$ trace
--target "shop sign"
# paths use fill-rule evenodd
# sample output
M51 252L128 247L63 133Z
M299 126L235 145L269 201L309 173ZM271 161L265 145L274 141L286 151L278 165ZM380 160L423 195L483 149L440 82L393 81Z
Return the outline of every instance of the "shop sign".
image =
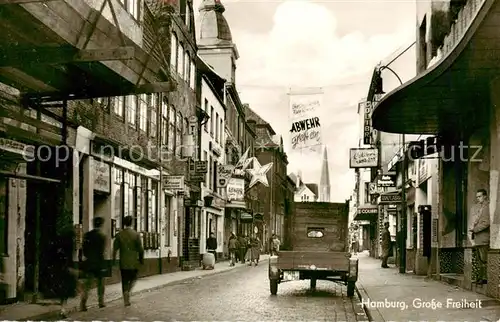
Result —
M378 149L374 148L351 148L350 151L350 168L372 168L378 166Z
M217 186L221 188L225 188L227 185L229 180L230 180L236 166L232 165L224 165L220 164L218 165L217 166Z
M0 149L3 150L13 153L19 154L25 156L25 157L30 159L34 159L35 155L35 151L34 146L30 145L27 145L23 143L3 138L0 138Z
M94 190L101 191L101 192L110 193L110 188L111 178L110 169L111 169L110 165L101 161L93 160L92 165L93 163L94 185Z
M208 172L208 161L195 161L195 173L200 174L204 174Z
M378 179L377 182L378 186L383 187L395 187L395 183L390 176L382 176L382 178Z
M164 189L169 190L174 192L183 191L185 186L184 180L184 176L165 176L164 183Z
M395 194L381 195L381 198L380 203L398 203L402 202L402 198L401 194L397 193L399 194Z
M235 178L231 178L228 183L226 188L227 190L227 199L231 201L232 200L243 200L244 198L245 183L244 179Z
M371 137L372 131L371 120L372 106L370 101L365 101L367 102L361 102L359 107L363 107L364 111L364 142L362 142L366 145L371 145L372 143L372 135Z
M378 208L374 208L376 207L372 208L358 208L358 214L378 214Z

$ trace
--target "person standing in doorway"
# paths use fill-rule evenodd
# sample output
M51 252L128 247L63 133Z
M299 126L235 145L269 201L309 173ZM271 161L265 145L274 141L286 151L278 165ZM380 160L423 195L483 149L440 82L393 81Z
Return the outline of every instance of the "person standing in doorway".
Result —
M216 262L217 260L217 252L216 254L217 246L217 239L215 238L215 234L212 232L211 231L209 239L208 237L206 241L206 246L207 252L211 253L214 255L215 259Z
M105 307L104 300L104 292L105 288L104 283L104 278L106 267L105 265L104 254L106 242L106 237L101 230L105 220L101 217L95 217L93 220L94 229L84 234L83 249L83 254L87 260L84 263L83 268L85 279L81 300L80 307L80 311L87 311L86 305L89 291L93 283L94 279L97 281L97 290L99 307L101 308Z
M276 234L274 234L272 235L271 244L271 256L277 256L278 254L281 243L279 239Z
M479 189L476 193L476 199L477 203L472 207L471 212L473 221L472 228L470 229L473 246L473 250L476 254L478 261L478 271L476 283L481 284L487 284L487 260L490 238L490 226L489 205L487 193L485 189Z
M130 216L126 216L123 220L124 229L117 234L114 241L113 250L113 263L115 262L117 253L119 252L119 260L122 283L122 292L125 306L130 306L130 293L137 279L139 267L144 264L144 250L139 233L132 229L133 218Z
M387 261L388 261L391 244L391 238L389 230L389 223L385 221L384 226L384 230L382 234L381 247L382 252L381 255L382 260L381 267L384 268L389 268Z

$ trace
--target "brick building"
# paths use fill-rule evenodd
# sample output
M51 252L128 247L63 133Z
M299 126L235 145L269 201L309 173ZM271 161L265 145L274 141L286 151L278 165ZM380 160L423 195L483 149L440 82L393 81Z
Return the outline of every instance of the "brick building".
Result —
M247 116L247 123L254 127L256 135L255 155L259 162L263 165L273 162L273 166L267 174L268 178L269 188L261 184L255 186L258 191L259 200L263 203L263 212L264 228L263 239L267 250L269 246L269 240L274 233L277 234L282 241L288 240L286 226L287 217L291 215L294 200L295 184L287 175L288 158L283 148L283 140L281 136L277 135L269 123L265 121L248 106L246 106Z

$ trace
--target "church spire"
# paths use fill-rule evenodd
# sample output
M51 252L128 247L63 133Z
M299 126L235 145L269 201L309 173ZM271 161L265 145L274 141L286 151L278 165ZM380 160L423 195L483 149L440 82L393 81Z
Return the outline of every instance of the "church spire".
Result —
M322 202L330 202L330 183L329 166L326 146L325 146L323 154L323 158L322 162L321 173L319 189L320 190L319 197L319 201Z

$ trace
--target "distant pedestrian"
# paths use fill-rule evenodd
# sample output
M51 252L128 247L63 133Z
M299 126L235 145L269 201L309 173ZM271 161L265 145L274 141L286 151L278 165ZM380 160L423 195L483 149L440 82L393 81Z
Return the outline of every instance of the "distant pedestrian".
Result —
M472 227L470 228L471 238L473 246L473 250L476 256L478 264L478 269L475 280L477 284L487 284L487 270L488 254L490 239L490 225L489 204L487 191L484 189L479 189L476 193L476 199L477 203L471 208L472 222Z
M144 264L144 251L140 236L140 234L131 228L134 219L130 216L126 216L123 220L124 229L119 232L115 237L113 248L113 263L115 262L117 253L119 252L119 260L122 284L122 292L125 306L130 306L130 293L137 279L139 267Z
M246 261L245 257L247 249L247 246L248 242L244 235L243 234L238 237L238 243L239 251L238 250L239 257L238 255L240 263L245 263Z
M86 259L83 266L83 270L85 279L80 306L80 310L87 311L86 305L89 291L92 286L94 279L97 281L97 289L99 308L105 307L104 300L104 293L105 289L104 282L104 278L106 267L104 256L104 254L106 243L106 237L101 230L105 220L101 217L95 217L93 220L94 229L84 234L83 249L83 254Z
M391 246L391 238L389 230L389 223L385 221L384 226L384 230L382 234L381 243L381 249L382 251L381 256L382 260L381 267L384 268L389 268L388 264L387 263Z
M278 254L281 243L279 239L276 234L273 234L271 242L271 256L277 256Z
M260 239L255 235L254 234L250 240L251 260L250 265L255 264L255 266L257 266L259 262L262 245Z
M77 279L78 277L77 271L73 267L73 253L75 241L75 233L73 227L69 225L60 229L62 230L54 237L54 254L52 258L53 265L51 270L52 274L52 283L51 283L57 297L59 298L61 307L60 315L63 319L67 317L66 307L68 299L76 296Z
M232 233L229 239L228 243L228 247L230 258L230 266L234 266L235 265L236 255L238 248L238 240L234 233Z
M206 243L206 249L208 253L212 253L214 255L215 259L216 262L217 260L217 255L216 251L218 246L217 239L216 240L215 235L212 231L209 238L207 238Z

